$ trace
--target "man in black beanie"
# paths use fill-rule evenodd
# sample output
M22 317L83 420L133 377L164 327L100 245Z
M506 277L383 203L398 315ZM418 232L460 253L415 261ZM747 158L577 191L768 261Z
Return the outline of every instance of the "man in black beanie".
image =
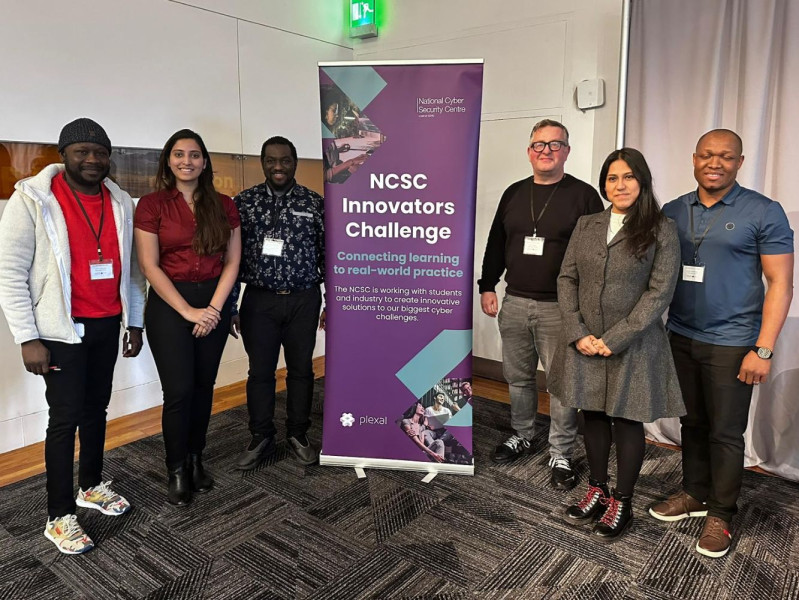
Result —
M111 396L114 367L119 349L120 325L125 329L123 357L134 357L141 351L145 282L139 270L132 241L133 201L109 178L111 143L104 129L91 119L80 118L64 126L57 145L64 163L48 165L37 175L18 182L0 220L0 304L16 343L20 344L24 366L30 373L44 377L49 416L45 445L49 518L44 533L64 554L80 554L93 548L93 543L77 521L76 506L98 510L103 514L117 516L129 511L131 505L102 479L107 407ZM74 498L73 465L76 429L80 435L79 494Z

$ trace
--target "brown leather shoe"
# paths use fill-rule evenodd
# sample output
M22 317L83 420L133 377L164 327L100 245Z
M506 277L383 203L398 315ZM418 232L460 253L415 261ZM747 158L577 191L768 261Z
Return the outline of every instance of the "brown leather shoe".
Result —
M706 504L695 499L684 491L681 491L664 500L651 506L649 510L650 515L657 519L668 522L676 521L691 517L704 517L708 514Z
M717 558L724 556L728 551L731 545L732 536L730 524L720 518L708 516L705 521L704 527L696 547L697 552L708 557Z

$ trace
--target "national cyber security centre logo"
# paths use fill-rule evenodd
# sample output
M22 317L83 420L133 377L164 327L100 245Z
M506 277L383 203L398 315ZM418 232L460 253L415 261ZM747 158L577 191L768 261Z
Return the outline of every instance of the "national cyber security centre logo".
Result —
M438 97L416 97L416 112L419 117L433 117L444 114L462 113L466 113L465 98L461 97L443 96Z

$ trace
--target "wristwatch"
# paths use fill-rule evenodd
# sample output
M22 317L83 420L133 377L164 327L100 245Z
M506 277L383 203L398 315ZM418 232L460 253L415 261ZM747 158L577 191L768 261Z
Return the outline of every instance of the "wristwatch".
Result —
M768 360L773 357L773 353L771 349L764 347L753 346L752 349L757 355L760 359Z

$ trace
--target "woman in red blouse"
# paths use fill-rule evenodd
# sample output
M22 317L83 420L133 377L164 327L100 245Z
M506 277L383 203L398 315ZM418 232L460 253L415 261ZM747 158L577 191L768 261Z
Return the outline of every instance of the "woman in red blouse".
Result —
M145 320L147 335L162 385L164 400L162 423L169 477L168 498L172 504L185 505L191 501L192 492L207 492L213 485L213 479L203 468L202 457L211 410L214 384L230 324L229 296L237 276L241 252L240 219L232 199L216 192L213 183L213 170L208 152L200 136L185 128L170 137L160 155L155 192L140 199L135 214L135 240L141 269L150 284Z

